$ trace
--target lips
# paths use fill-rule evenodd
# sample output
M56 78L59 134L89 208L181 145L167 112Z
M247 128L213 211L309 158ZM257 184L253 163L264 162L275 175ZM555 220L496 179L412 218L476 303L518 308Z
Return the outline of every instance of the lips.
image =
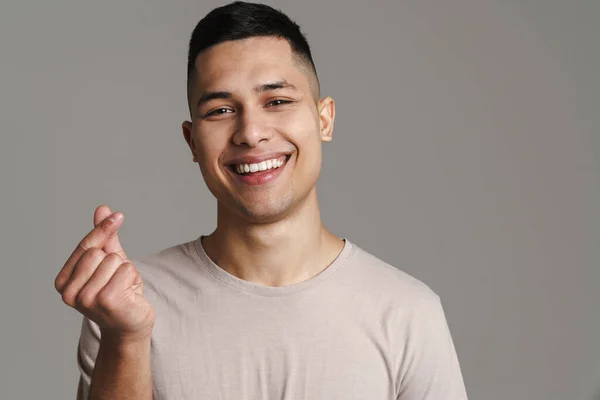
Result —
M279 168L287 161L288 157L284 155L276 158L271 158L258 162L244 163L240 163L230 164L230 169L237 173L241 175L245 174L249 174L258 173L266 171L273 169Z
M278 152L265 152L261 154L249 154L236 158L230 159L224 162L225 166L235 173L254 173L274 168L276 168L287 161L292 153L291 151L287 152L280 151Z
M291 154L276 155L269 154L258 157L247 157L236 160L238 162L229 163L227 168L233 176L235 181L248 185L259 185L268 183L274 181L284 170L291 158Z
M289 156L292 152L268 152L270 153L265 153L258 155L248 155L228 160L225 164L229 166L237 164L248 164L259 163L271 159L276 159L282 156Z

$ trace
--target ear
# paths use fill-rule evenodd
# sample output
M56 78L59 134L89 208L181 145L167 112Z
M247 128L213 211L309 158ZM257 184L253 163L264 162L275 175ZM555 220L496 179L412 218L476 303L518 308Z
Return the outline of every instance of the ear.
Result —
M197 162L197 157L195 151L193 140L191 136L192 128L192 123L189 121L184 121L182 124L182 129L183 135L186 141L192 152L193 158L193 162Z
M320 101L318 106L320 122L320 133L321 141L326 142L330 142L332 139L333 130L335 115L335 105L334 100L330 97L326 97Z

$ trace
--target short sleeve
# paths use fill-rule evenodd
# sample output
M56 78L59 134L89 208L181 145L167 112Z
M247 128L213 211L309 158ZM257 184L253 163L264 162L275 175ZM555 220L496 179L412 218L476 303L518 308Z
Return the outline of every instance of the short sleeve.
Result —
M83 317L77 352L77 363L80 373L77 394L77 400L87 400L89 395L89 390L91 382L91 378L100 345L100 330L97 324L86 317Z
M405 341L399 372L399 389L397 395L397 400L467 400L467 395L457 355L441 302L440 297L434 293L430 293L415 306L408 317L404 334Z

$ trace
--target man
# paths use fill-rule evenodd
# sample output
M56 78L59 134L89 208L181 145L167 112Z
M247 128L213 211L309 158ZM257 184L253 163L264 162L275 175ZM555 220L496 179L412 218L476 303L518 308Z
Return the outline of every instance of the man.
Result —
M258 400L467 399L460 368L439 297L423 283L371 255L346 239L335 236L322 225L315 186L320 172L322 143L331 141L336 108L331 97L320 98L319 85L309 46L297 25L285 15L265 5L237 2L213 10L197 25L190 40L188 70L188 97L191 120L183 123L183 135L210 191L218 201L217 228L210 234L136 260L129 260L116 235L124 217L103 205L95 209L95 228L83 239L56 278L55 285L66 303L84 314L77 362L81 371L78 399L254 399Z

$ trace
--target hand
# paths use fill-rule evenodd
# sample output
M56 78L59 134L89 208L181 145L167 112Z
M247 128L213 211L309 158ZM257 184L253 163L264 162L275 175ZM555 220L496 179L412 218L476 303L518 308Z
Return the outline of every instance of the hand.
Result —
M143 294L143 282L141 276L122 248L117 232L123 221L123 214L119 212L112 213L108 206L101 206L96 209L94 216L94 228L83 238L64 265L55 280L55 288L62 296L63 301L80 312L98 325L103 333L105 332L121 340L135 340L150 337L155 318L154 310Z

